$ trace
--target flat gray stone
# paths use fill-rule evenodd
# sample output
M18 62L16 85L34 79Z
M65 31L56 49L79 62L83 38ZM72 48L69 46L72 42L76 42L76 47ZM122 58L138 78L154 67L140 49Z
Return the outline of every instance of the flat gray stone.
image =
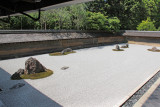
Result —
M61 68L61 70L65 70L69 68L70 67L65 66Z

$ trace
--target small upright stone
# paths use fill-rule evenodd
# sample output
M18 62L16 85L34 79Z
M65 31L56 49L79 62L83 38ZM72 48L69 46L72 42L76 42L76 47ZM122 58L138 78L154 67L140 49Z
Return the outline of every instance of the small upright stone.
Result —
M129 44L127 42L126 45L127 49L129 46Z
M65 54L67 52L72 52L74 51L70 48L68 48L64 49L61 53L61 54Z
M20 69L12 75L11 78L11 79L15 80L13 79L21 79L20 75L21 76L23 73L24 75L24 69Z
M116 50L120 50L120 49L119 45L116 45Z

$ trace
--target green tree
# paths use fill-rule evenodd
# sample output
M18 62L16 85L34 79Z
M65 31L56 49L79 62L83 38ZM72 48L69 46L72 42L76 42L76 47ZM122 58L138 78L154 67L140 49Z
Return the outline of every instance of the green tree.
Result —
M139 24L137 28L138 30L143 31L156 31L156 29L154 25L153 20L152 22L150 18L147 18L147 20L143 20L142 23Z
M21 27L21 21L20 17L16 16L12 16L14 17L11 17L10 22L10 29L20 29Z
M155 23L154 23L157 28L160 26L160 11L159 13L160 7L160 0L143 0L143 2L147 11L147 16L151 18L152 21L153 19Z
M106 27L107 21L107 20L106 16L105 16L99 12L99 13L92 12L88 12L87 15L87 25L86 29L89 30L106 30L107 26Z
M116 17L120 20L121 28L122 29L136 29L136 26L143 20L147 18L147 16L146 12L147 12L144 6L144 3L140 0L96 0L87 4L90 8L88 8L88 11L95 12L100 12L106 16L111 17Z
M120 20L116 17L112 17L114 18L108 18L108 19L107 23L108 21L107 26L107 31L112 32L118 32L120 29L121 24L120 26Z
M0 21L0 29L5 30L5 29L9 29L10 28L10 24L8 23L2 22L4 21ZM5 19L4 18L4 20L5 20Z
M74 5L70 6L68 10L69 10L71 17L73 29L81 30L85 29L86 21L87 13L86 8L87 8L86 4L82 3L83 4Z

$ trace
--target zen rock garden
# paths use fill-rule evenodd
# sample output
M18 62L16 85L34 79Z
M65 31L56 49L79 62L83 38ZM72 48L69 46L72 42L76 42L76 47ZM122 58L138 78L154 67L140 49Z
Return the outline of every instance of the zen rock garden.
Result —
M67 48L65 49L60 52L51 53L48 55L52 56L56 56L67 55L71 53L77 53L70 48Z
M31 57L25 61L25 69L20 69L11 76L11 79L15 80L16 79L36 79L43 78L49 76L53 74L53 71L50 70L43 66L37 59Z
M40 63L37 59L31 57L25 61L25 69L21 69L21 68L11 76L12 81L13 80L18 79L36 79L43 78L49 76L53 74L53 71L52 71L48 69ZM75 53L76 52L71 49L71 48L67 48L61 51L62 52L50 53L51 57L53 55L57 56L55 55L66 55L71 53ZM126 44L121 46L121 48L120 47L119 45L116 45L115 49L111 49L114 51L124 51L124 49L120 49L123 48L129 48L129 44L128 43ZM152 49L148 49L148 51L156 52L160 52L160 50L155 47L150 48ZM69 68L70 67L65 66L61 68L61 70L65 70Z

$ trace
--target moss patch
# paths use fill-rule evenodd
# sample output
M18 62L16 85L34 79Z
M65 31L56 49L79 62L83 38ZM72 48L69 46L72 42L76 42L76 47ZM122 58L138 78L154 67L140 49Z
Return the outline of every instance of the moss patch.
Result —
M122 49L119 50L115 49L111 49L114 51L125 51Z
M152 49L148 49L148 51L156 52L160 52L160 50L153 51Z
M50 69L46 69L46 72L37 73L33 74L24 75L26 74L24 74L20 76L22 79L38 79L47 77L53 74L53 71L49 70Z
M49 53L50 56L58 56L67 55L73 53L77 53L74 51L70 52L66 52L63 54L61 54L61 52Z
M120 47L123 48L130 48L128 47Z

